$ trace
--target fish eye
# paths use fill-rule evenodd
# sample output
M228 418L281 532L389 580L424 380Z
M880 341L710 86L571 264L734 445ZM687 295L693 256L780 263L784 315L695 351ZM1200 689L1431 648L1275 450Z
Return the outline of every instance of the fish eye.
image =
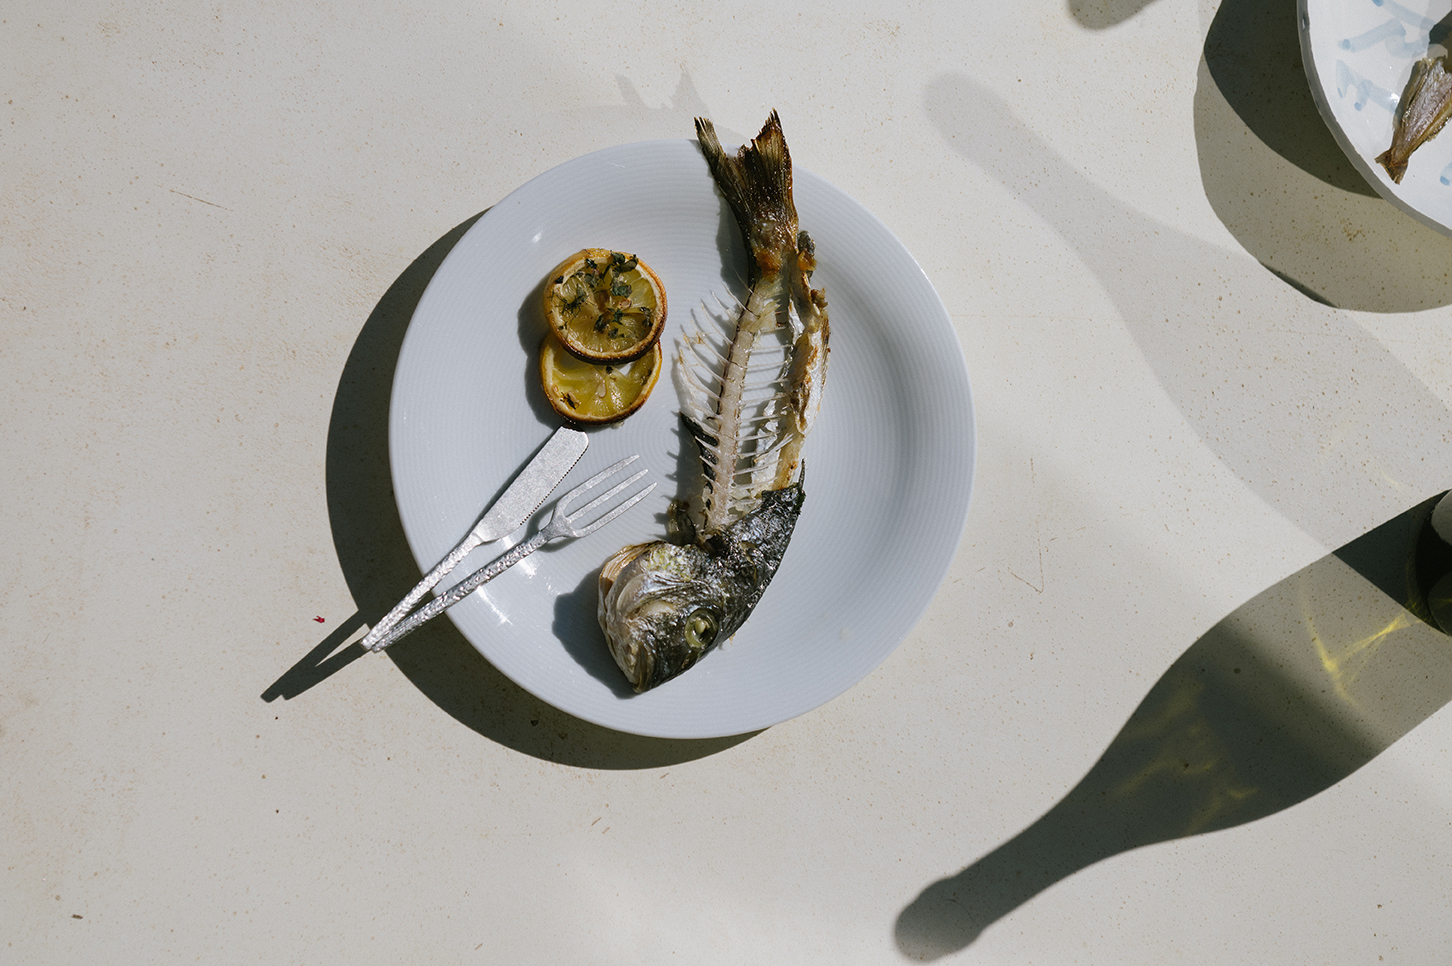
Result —
M712 610L703 607L696 610L686 617L684 632L686 642L693 650L704 650L713 643L719 631L719 618Z

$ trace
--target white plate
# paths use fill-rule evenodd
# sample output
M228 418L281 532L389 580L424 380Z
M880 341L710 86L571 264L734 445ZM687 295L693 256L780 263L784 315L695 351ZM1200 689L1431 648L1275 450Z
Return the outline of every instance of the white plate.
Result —
M1452 11L1450 0L1298 0L1302 56L1313 98L1341 148L1376 191L1419 221L1452 236L1452 131L1445 131L1415 151L1399 186L1374 159L1390 146L1395 109L1416 60L1428 55L1429 31Z
M594 535L541 550L448 612L466 638L507 676L543 700L586 721L629 733L676 738L720 737L765 728L815 708L856 684L892 652L930 602L954 554L965 521L974 467L975 425L967 369L950 318L920 267L886 227L845 194L800 168L795 177L800 222L816 240L819 264L813 283L826 289L832 328L830 366L819 423L806 444L805 507L779 572L745 627L690 671L643 695L633 695L607 650L596 619L598 567L620 546L662 537L665 510L695 449L679 432L677 387L664 374L646 406L621 424L590 430L590 448L555 496L621 456L639 453L661 486L646 500ZM403 526L420 569L426 571L447 553L559 421L537 388L536 348L543 331L536 304L545 275L565 256L588 246L635 252L661 276L670 302L665 341L672 346L706 296L738 289L746 260L734 219L719 196L695 141L642 142L599 151L558 166L516 190L478 219L444 260L418 304L399 355L390 411L390 462ZM504 541L475 551L450 582L485 564L510 544Z

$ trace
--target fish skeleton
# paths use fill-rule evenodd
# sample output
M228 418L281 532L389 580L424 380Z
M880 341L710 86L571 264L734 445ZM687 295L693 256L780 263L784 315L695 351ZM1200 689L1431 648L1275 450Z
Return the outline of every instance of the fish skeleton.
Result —
M703 480L696 499L671 503L665 540L624 547L603 564L599 580L599 620L612 656L638 693L656 686L692 667L709 649L733 635L750 615L781 562L804 502L802 446L818 415L827 366L829 329L825 292L809 285L816 263L814 242L799 226L793 198L791 160L776 111L771 114L759 135L732 157L723 150L710 120L696 118L698 139L715 182L734 213L747 247L749 292L730 326L729 345L719 351L703 330L686 338L677 360L683 377L683 421L700 452ZM754 352L779 361L753 365Z
M1400 183L1406 171L1411 154L1439 133L1452 113L1452 74L1447 73L1445 57L1423 58L1415 63L1397 108L1391 146L1374 160L1384 168L1395 183Z

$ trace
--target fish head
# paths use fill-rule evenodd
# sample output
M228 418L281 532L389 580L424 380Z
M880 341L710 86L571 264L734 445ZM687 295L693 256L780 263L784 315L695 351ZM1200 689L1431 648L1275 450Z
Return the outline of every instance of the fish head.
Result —
M681 544L664 541L626 546L605 562L600 573L598 616L612 656L638 693L648 690L691 668L711 648L729 639L747 620L781 562L804 499L800 483L764 493L759 507L723 530L703 532L695 543Z
M641 693L689 669L712 647L733 633L746 617L739 612L741 595L731 574L722 569L715 558L698 545L679 545L662 541L623 548L602 566L598 614L611 654L636 691Z

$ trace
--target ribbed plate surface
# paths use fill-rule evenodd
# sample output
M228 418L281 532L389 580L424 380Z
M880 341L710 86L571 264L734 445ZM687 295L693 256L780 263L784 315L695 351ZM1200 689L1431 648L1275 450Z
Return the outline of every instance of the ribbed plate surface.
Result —
M688 673L644 695L633 695L609 655L596 620L595 578L604 559L622 545L661 537L666 508L695 453L678 428L676 386L665 374L645 407L620 425L591 430L591 447L555 496L617 458L639 452L661 485L649 499L595 535L541 551L448 612L466 638L513 681L562 710L611 729L659 737L718 737L764 728L811 710L853 686L892 652L932 599L957 547L967 512L974 468L975 428L969 381L959 343L945 308L915 260L877 219L838 189L798 168L794 187L801 224L816 240L819 266L813 282L827 291L832 329L830 365L821 417L806 447L806 504L781 569L746 626ZM420 568L426 572L454 546L497 492L559 423L537 387L536 348L543 331L536 303L544 276L563 258L586 246L635 252L661 275L669 296L666 347L692 326L690 315L706 297L740 290L745 258L733 217L720 198L694 141L644 142L603 150L560 165L522 186L481 217L444 260L416 309L398 360L390 417L391 466L403 525ZM511 544L503 542L476 550L453 579L483 564Z

